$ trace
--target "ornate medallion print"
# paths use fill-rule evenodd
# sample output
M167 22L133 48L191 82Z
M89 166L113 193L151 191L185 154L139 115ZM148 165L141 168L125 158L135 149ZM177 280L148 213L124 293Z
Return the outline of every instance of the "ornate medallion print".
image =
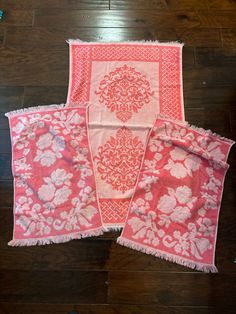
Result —
M150 84L145 75L135 70L136 69L125 64L121 67L116 68L115 70L104 76L103 80L101 81L98 89L94 94L100 95L99 102L104 104L108 107L111 112L116 112L116 117L123 122L125 122L131 118L133 113L137 113L143 106L145 104L149 103L150 99L154 92L151 91Z
M137 136L133 137L132 131L125 127L121 127L116 133L115 137L111 136L109 140L103 145L98 148L98 155L94 158L97 163L97 169L100 174L102 179L107 183L111 185L113 189L118 190L124 192L134 187L139 169L144 150L143 144Z

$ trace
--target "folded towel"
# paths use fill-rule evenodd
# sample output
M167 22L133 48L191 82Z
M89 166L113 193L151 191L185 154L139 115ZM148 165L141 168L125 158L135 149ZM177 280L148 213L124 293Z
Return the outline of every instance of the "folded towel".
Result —
M97 198L95 184L94 175L87 134L86 103L82 108L71 108L64 105L56 105L36 107L10 112L6 114L9 119L11 133L12 151L12 169L14 180L14 226L13 239L8 244L12 246L19 246L65 242L74 239L102 234L103 230Z
M229 166L226 162L230 148L234 142L205 130L191 126L186 123L174 121L167 118L159 117L156 121L149 138L145 155L133 198L130 205L124 229L117 241L122 245L178 263L189 267L208 272L218 272L215 263L215 251L219 213L225 175Z

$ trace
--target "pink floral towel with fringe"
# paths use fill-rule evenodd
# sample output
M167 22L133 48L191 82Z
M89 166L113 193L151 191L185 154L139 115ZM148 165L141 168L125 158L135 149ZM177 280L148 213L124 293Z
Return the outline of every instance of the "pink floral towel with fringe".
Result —
M70 108L63 105L51 105L14 111L7 114L10 124L12 148L12 169L14 180L14 227L13 238L8 245L19 246L65 242L74 239L103 234L103 228L96 193L95 181L87 134L86 108Z
M119 244L181 264L189 267L208 272L217 272L214 260L219 213L223 189L224 179L229 166L226 161L231 147L234 142L228 139L220 137L210 132L196 127L192 127L185 123L159 117L156 121L149 138L148 143L133 198L131 202L123 231L118 240Z
M184 114L182 80L182 50L183 44L179 43L140 42L106 43L83 42L79 40L69 40L70 54L70 79L67 103L71 106L77 106L78 102L89 101L93 104L89 109L89 128L91 149L94 162L98 194L103 222L106 227L113 229L123 227L129 203L133 193L142 158L144 153L149 130L154 123L157 114L161 113L180 120L184 120Z

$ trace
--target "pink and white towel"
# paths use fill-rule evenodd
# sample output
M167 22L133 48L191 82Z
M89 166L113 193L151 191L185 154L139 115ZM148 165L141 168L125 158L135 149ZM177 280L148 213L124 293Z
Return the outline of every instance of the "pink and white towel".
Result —
M8 244L12 246L19 246L65 242L74 239L103 234L103 228L96 193L94 174L87 133L86 107L76 108L70 108L63 105L52 105L31 108L10 112L5 115L9 118L12 146L12 169L14 180L14 227L13 238Z
M183 92L182 83L182 44L178 43L140 42L116 43L88 43L77 40L69 40L70 48L70 79L67 103L71 106L77 106L78 102L89 101L93 104L89 109L89 128L91 149L94 162L98 194L104 226L111 228L123 227L131 197L133 192L146 144L148 133L155 121L157 114L161 113L180 120L184 120Z
M231 147L234 142L228 139L220 137L208 131L198 128L189 126L186 122L177 122L166 118L158 117L149 138L147 147L133 198L131 202L122 235L117 240L119 244L193 268L204 271L217 272L214 260L219 214L225 175L229 166L226 161Z

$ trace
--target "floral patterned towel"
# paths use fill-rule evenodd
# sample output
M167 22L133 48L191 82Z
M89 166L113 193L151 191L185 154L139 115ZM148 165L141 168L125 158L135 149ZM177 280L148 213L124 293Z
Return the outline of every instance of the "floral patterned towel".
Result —
M70 78L67 103L71 106L77 106L78 102L89 101L93 104L89 109L89 122L90 142L95 168L98 194L104 226L111 228L118 228L123 226L134 187L146 144L148 131L154 123L157 114L161 113L180 120L184 120L184 112L182 86L182 50L183 44L177 43L142 42L112 43L88 43L77 40L69 40L70 48Z
M122 245L178 263L189 267L208 272L218 272L215 263L215 251L219 213L225 175L229 166L226 162L231 147L234 142L228 139L220 137L208 131L190 126L186 123L174 121L160 116L156 121L149 138L145 155L133 198L131 202L123 231L117 241Z
M103 234L103 229L97 199L93 169L87 135L86 108L70 108L63 105L51 105L20 110L7 113L10 125L12 146L12 170L14 178L14 226L13 239L8 244L12 246L18 246L55 243L64 242L75 239Z

